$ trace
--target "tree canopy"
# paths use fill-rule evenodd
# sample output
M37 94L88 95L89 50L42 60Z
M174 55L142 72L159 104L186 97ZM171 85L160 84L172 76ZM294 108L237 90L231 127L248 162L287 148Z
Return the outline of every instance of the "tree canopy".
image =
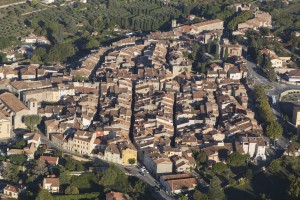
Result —
M27 158L27 156L23 154L12 154L14 155L10 155L9 158L10 162L18 165L22 165L26 162Z
M245 166L246 164L247 159L247 155L243 155L237 152L232 152L234 153L230 154L226 160L227 164L229 164L231 166L236 167Z
M215 171L217 173L222 173L228 171L229 169L227 165L221 162L217 163L215 163L212 168L214 172Z
M208 199L211 200L223 200L225 199L225 195L224 192L221 187L221 182L218 177L214 176L210 181L210 185L208 193Z
M298 177L294 179L294 182L293 180L289 188L288 193L291 198L295 200L300 199L300 178Z
M197 163L197 165L201 165L206 163L207 159L207 154L206 156L205 152L201 151L196 151L198 152L194 152L194 157Z
M73 186L68 186L65 190L65 194L79 194L79 191L77 187Z
M38 115L27 115L25 116L24 117L24 122L27 127L33 132L35 128L36 125L40 123L41 119L42 118Z
M266 131L266 135L272 139L274 140L278 139L282 136L283 132L283 128L282 127L277 121L274 120L270 122L269 123L267 126Z
M281 168L281 164L280 160L276 159L274 161L273 159L269 166L269 169L271 173L275 173L279 172Z
M50 194L48 190L42 189L38 192L37 196L35 200L53 200L53 198L51 194Z

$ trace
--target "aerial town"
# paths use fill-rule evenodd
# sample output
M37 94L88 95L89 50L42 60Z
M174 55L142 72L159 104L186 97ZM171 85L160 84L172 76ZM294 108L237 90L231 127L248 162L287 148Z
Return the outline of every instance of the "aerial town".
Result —
M269 199L300 199L300 146L298 142L300 126L300 74L299 61L300 27L289 32L298 42L292 50L285 46L284 37L275 36L273 16L267 11L251 3L229 4L225 9L231 9L239 19L231 20L204 18L191 13L184 19L171 19L169 30L153 30L139 34L128 32L125 37L114 40L108 45L99 45L71 64L66 61L56 62L54 58L46 64L32 61L37 52L29 48L52 44L51 39L33 32L20 37L19 42L26 45L14 51L1 50L0 54L5 55L0 63L0 138L1 142L0 167L0 199L104 199L108 200L139 199L178 200ZM43 6L51 6L55 1L42 1ZM52 49L43 56L53 56ZM241 20L243 13L251 16ZM22 55L32 59L24 61ZM227 31L230 26L234 27L231 32ZM281 1L288 6L290 1ZM79 2L87 5L88 0Z

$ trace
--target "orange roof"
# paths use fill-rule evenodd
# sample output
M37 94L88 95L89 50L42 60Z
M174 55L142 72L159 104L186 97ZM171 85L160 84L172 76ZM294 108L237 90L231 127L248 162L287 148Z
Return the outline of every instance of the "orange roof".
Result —
M14 112L18 112L25 109L29 110L28 109L14 94L6 92L6 93L1 94L0 96L0 100L10 109Z
M52 178L46 177L48 178L44 178L44 184L51 184L52 187L59 187L59 178Z
M41 155L40 160L46 162L51 165L57 165L59 160L59 157L44 156L42 156Z

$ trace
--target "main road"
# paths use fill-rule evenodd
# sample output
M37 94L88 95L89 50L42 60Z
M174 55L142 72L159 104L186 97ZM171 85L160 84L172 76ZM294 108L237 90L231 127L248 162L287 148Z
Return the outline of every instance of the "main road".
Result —
M287 125L282 116L279 101L279 97L281 93L287 90L295 89L299 89L300 91L300 86L294 85L285 84L276 82L272 82L263 76L260 70L255 63L252 62L247 59L247 63L248 73L253 80L254 78L254 81L256 85L261 85L270 86L273 88L271 89L266 91L267 97L268 95L271 99L272 98L274 97L276 101L275 102L270 104L274 114L278 122L282 123L284 130ZM285 137L283 135L277 142L277 146L281 148L286 149L289 144L289 140Z

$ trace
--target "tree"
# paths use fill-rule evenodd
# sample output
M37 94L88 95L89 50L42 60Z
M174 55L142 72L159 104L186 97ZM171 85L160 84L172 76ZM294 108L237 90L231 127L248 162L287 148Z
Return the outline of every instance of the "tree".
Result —
M268 126L267 124L266 133L267 137L271 138L271 139L275 140L281 137L283 132L282 126L276 121L274 120L270 122L269 122Z
M30 181L32 180L33 181L36 179L40 178L48 173L48 168L45 162L40 160L31 160L27 162L26 161L25 166L28 174L29 174L32 179Z
M291 198L297 200L295 199L300 199L300 178L298 177L294 179L291 184L289 188L288 193Z
M84 167L81 162L78 161L73 159L70 157L66 157L65 162L65 168L70 171L83 171L84 169Z
M38 192L37 196L35 200L53 200L53 198L51 194L50 194L48 190L42 189Z
M266 27L261 27L259 30L259 31L262 36L266 36L270 34L270 29Z
M279 159L275 159L277 160L274 160L270 163L269 168L270 172L274 174L275 173L279 172L281 168L281 163Z
M194 157L196 161L198 166L199 166L206 163L207 160L207 156L204 151L199 151L194 153Z
M214 171L219 174L220 173L222 173L228 171L228 166L225 164L221 162L217 163L215 163L212 167L213 171Z
M19 149L23 149L26 145L26 141L25 140L21 140L17 142L13 147L14 148Z
M292 142L288 145L287 150L288 153L293 155L297 149L297 143L296 142Z
M19 194L19 197L18 195L19 200L23 200L34 199L34 195L35 196L31 191L27 190L23 191Z
M271 109L270 105L267 100L264 100L260 102L258 108L259 113L260 117L263 121L263 122L268 123L274 121L274 116Z
M225 195L224 192L221 187L221 182L218 177L214 176L210 181L210 185L208 193L208 199L211 200L223 200L225 199Z
M186 196L183 195L179 196L178 200L188 200L190 199Z
M82 163L81 162L77 162L76 165L76 169L75 167L76 171L84 171L84 167Z
M70 184L71 177L70 172L63 167L64 166L59 166L59 171L60 185L65 185Z
M276 74L274 68L271 68L267 70L266 74L268 79L273 82L276 80Z
M36 125L40 123L41 119L42 118L38 115L26 115L28 116L24 116L24 120L25 124L31 131L32 133L34 130Z
M103 172L103 176L101 177L100 182L105 188L109 188L117 190L124 192L127 192L129 189L129 185L130 185L124 171L120 170L117 166L113 165L110 166L110 167Z
M208 200L208 196L206 194L202 194L199 190L195 190L193 196L194 200Z
M31 62L34 63L39 63L43 61L43 63L47 55L47 53L46 48L42 47L38 47L34 52L31 58Z
M265 94L265 90L263 86L259 85L256 85L254 91L254 96L256 100L257 101L261 101L266 100L267 102L267 95Z
M42 147L38 147L36 151L35 150L35 155L34 155L36 159L37 159L45 153L45 149Z
M217 47L216 46L215 55L214 57L217 61L220 57L219 52Z
M10 46L11 46L13 41L18 40L14 37L0 37L0 48L1 50L6 48Z
M85 46L87 49L92 49L100 46L100 45L99 41L98 41L92 37L88 37L88 40Z
M93 185L97 185L98 183L97 177L96 177L94 173L85 173L79 176L72 176L71 179L71 185L76 187L81 190L90 189Z
M75 49L73 45L68 43L58 43L60 44L55 44L50 50L46 59L45 62L49 63L62 62L66 61L69 58L74 55L75 55Z
M246 173L245 174L245 178L249 180L250 181L251 181L253 177L253 173L251 169L247 169Z
M232 152L234 153L230 154L226 160L226 163L231 166L236 167L245 166L246 164L247 159L247 155L243 155L237 152Z
M72 193L73 195L76 194L74 195L79 194L79 189L77 187L73 186L68 186L65 190L65 194L71 195Z
M54 150L53 152L53 156L57 157L61 157L63 155L62 151L58 150Z
M136 161L135 158L130 158L129 160L128 158L128 163L132 165L135 164Z
M224 58L225 62L228 58L228 48L225 49L223 60Z
M138 180L132 185L134 186L130 188L132 188L132 199L143 199L143 195L146 193L147 185L146 183L140 180Z
M14 155L10 155L9 158L10 162L18 165L23 165L27 159L27 156L23 154L12 154Z
M239 23L242 23L253 17L253 16L252 12L248 11L244 11L240 13L235 17L230 20L227 25L227 28L234 30Z
M208 51L206 52L210 54L211 52L211 42L208 42L206 51Z
M5 166L5 170L2 173L3 178L8 181L13 182L18 182L19 178L18 175L19 171L18 166L11 163L8 163L6 167Z

